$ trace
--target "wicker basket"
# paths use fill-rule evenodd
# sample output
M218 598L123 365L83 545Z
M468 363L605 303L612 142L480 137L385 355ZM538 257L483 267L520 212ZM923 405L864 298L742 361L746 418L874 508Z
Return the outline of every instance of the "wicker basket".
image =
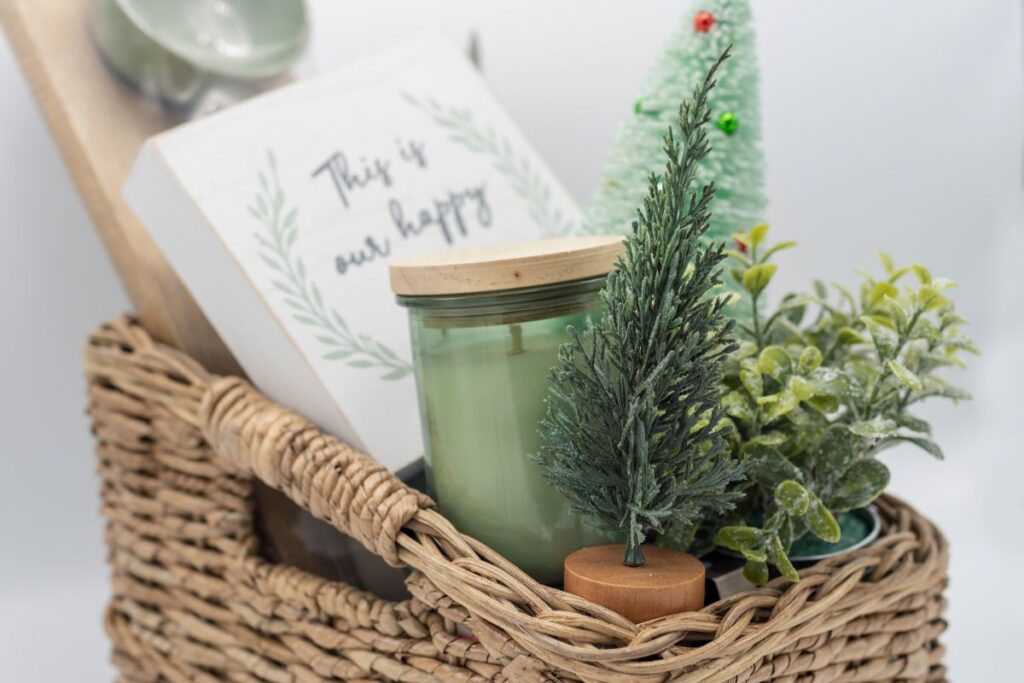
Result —
M779 580L704 608L638 625L590 603L535 582L497 554L453 528L426 497L404 486L371 459L272 403L240 379L211 376L188 357L154 343L140 327L125 318L93 333L86 354L91 415L97 442L114 593L105 622L124 681L266 681L275 683L325 681L604 681L618 683L678 681L945 681L941 644L948 553L946 542L931 523L891 496L879 500L885 530L869 548L808 567L797 584ZM255 476L394 564L415 568L407 583L413 599L396 603L265 560L258 555L251 496Z

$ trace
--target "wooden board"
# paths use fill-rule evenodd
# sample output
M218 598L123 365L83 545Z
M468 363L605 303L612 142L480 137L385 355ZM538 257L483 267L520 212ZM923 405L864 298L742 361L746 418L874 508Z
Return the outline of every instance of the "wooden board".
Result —
M622 236L601 235L561 237L527 242L505 243L495 246L460 248L394 259L389 264L391 288L397 294L411 296L430 296L499 291L561 283L604 275L614 269L616 261L625 252Z
M102 63L92 43L86 24L87 0L1 0L0 19L16 57L54 137L64 161L138 316L151 335L186 352L215 372L240 374L238 365L157 248L120 196L122 184L145 139L177 122L158 105L143 98L115 78Z

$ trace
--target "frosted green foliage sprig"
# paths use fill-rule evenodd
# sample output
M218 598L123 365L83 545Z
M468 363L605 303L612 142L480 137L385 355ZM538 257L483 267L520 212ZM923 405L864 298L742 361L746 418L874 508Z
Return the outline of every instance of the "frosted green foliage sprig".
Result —
M573 509L602 529L626 531L625 565L640 566L644 561L641 545L649 532L673 525L693 526L706 514L724 514L738 494L725 489L741 475L739 466L726 455L719 398L722 364L733 347L730 335L733 324L723 316L724 297L713 296L724 256L722 247L701 242L709 226L709 204L714 192L711 184L694 194L696 166L710 151L705 127L709 119L708 99L718 65L728 56L727 50L712 66L689 102L678 110L678 138L670 128L664 142L665 173L649 177L649 190L626 241L625 252L600 293L606 311L582 332L570 327L571 342L560 347L558 366L553 370L547 416L542 424L543 448L539 459L554 487L567 497Z
M889 471L876 454L898 444L910 443L941 459L942 452L931 436L931 426L912 412L917 405L930 398L966 399L970 396L938 375L942 369L962 365L961 352L976 353L974 343L960 332L965 324L946 294L953 282L935 277L921 264L896 268L889 257L881 253L882 277L864 273L857 293L833 284L834 296L818 281L810 293L785 295L771 313L765 310L764 291L776 272L773 255L796 245L792 241L768 245L766 224L735 236L739 249L728 252L737 280L742 282L752 317L737 326L741 342L725 365L723 405L733 426L729 436L734 452L749 468L749 478L736 488L744 495L733 519L717 530L716 543L741 553L747 560L745 575L757 585L767 581L769 563L793 581L799 578L788 557L791 544L808 532L831 544L841 540L837 514L869 505L889 484Z
M648 76L634 107L627 115L614 140L597 189L586 210L582 231L589 233L626 233L633 219L635 208L645 195L649 174L662 172L662 139L667 128L674 124L678 103L684 100L727 46L732 46L732 57L719 71L720 84L709 97L708 106L713 120L732 112L739 126L731 133L714 126L709 132L712 148L695 170L695 181L699 187L714 181L716 191L707 239L719 239L763 221L766 201L763 192L763 157L760 147L760 110L755 40L748 0L700 0L690 5L677 32L672 36ZM711 13L715 21L705 33L694 28L694 17L703 10Z

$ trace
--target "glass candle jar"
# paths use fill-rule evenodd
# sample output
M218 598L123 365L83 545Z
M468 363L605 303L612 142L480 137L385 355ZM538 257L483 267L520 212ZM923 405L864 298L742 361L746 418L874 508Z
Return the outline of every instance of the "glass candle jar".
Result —
M545 414L550 372L556 363L559 346L569 340L567 326L583 329L600 307L599 292L622 247L619 237L565 238L482 250L455 250L391 263L392 284L401 305L408 307L420 410L426 448L427 486L443 514L463 532L485 543L543 583L560 584L564 557L581 547L621 540L595 530L570 511L567 501L546 481L541 467L530 458L540 450L539 424Z

